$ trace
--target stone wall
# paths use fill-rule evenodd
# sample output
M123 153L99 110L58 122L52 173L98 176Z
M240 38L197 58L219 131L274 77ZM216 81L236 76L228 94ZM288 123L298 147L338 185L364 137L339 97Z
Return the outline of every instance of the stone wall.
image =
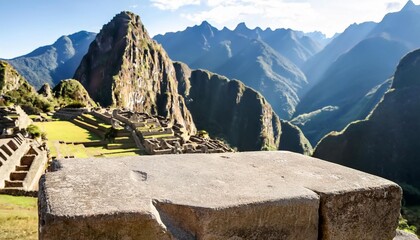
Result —
M19 165L20 160L29 149L29 144L19 133L19 137L11 138L0 139L0 189L5 188L5 180L9 180L9 176L11 172L15 171L15 166ZM9 142L12 142L19 147L15 150L9 147Z
M385 179L317 159L287 152L249 152L245 153L193 154L131 157L111 159L80 159L62 160L54 163L55 171L47 173L40 181L39 202L39 238L44 240L55 239L238 239L349 240L359 239L370 240L388 240L394 238L400 212L401 190L399 186Z
M47 152L44 147L40 145L34 140L25 138L20 134L18 134L11 138L0 139L0 193L3 193L16 195L20 194L25 195L25 191L33 192L38 190L38 181L45 170L48 162Z

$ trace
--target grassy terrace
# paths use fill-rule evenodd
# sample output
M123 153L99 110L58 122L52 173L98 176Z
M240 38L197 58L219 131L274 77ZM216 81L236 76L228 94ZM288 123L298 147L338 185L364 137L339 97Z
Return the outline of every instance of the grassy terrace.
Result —
M38 239L37 232L38 219L37 210L37 199L29 197L17 197L5 195L0 195L0 239L26 239L30 240L34 239Z
M72 144L79 142L93 142L102 140L100 137L68 121L54 121L50 122L39 122L33 123L39 127L41 131L47 133L47 144L51 152L51 156L54 156L60 158L67 156L73 156L76 158L105 157L132 156L142 154L137 148L119 149L108 149L102 146L90 147L85 147L81 144ZM111 127L105 124L103 125ZM93 118L93 116L89 115Z
M94 134L67 121L54 121L50 122L39 122L33 123L38 126L42 132L47 132L47 137L49 141L53 141L76 142L86 142L90 141L101 140L99 137Z

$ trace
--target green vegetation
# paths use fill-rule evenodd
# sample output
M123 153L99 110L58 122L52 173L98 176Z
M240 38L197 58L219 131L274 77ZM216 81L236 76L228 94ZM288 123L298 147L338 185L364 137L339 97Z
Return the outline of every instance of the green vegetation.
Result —
M38 126L32 124L28 126L26 130L27 130L27 131L32 137L33 138L37 138L41 137L42 133Z
M44 112L52 112L56 106L77 108L89 106L97 106L90 98L89 95L82 85L76 80L63 80L55 87L53 91L55 99L38 94L30 84L10 65L4 61L0 61L0 91L3 95L0 104L5 105L15 104L21 106L23 110L29 114L38 114Z
M76 142L86 142L90 141L101 140L101 138L94 134L84 129L79 127L68 121L55 121L51 122L37 122L33 124L37 126L42 130L40 131L46 132L48 137L48 141L53 141Z
M405 219L401 216L400 216L398 228L400 230L406 231L411 233L416 234L417 230L417 228L415 226L409 225L407 219Z
M53 94L56 99L59 106L62 107L79 108L89 106L97 106L94 102L89 96L88 92L86 90L79 81L72 79L62 80L53 90Z
M420 205L415 205L413 206L403 206L402 208L402 212L403 218L407 219L406 220L407 226L409 231L413 232L413 230L417 230L416 234L420 237Z
M103 157L130 156L145 154L136 148L122 148L126 145L117 144L114 146L121 146L121 148L113 149L107 149L107 147L102 145L85 147L83 144L75 144L73 143L89 142L94 143L103 140L98 136L92 133L87 130L67 121L54 121L52 122L36 122L35 125L39 127L42 131L46 132L48 138L47 142L48 148L49 146L51 156L56 157L73 156L77 158ZM114 141L116 142L123 141L121 142L127 141L128 137L115 137ZM86 118L95 119L92 115L84 114L83 117ZM103 124L109 126L109 125Z
M37 233L38 220L37 207L37 199L30 197L17 197L5 195L0 195L0 239L4 239L13 240L23 239L34 240L38 238Z
M26 112L30 114L34 113L38 113L52 110L53 106L51 103L41 97L37 94L32 86L10 65L6 62L0 60L0 94L3 94L1 105L8 105L12 104L21 105Z

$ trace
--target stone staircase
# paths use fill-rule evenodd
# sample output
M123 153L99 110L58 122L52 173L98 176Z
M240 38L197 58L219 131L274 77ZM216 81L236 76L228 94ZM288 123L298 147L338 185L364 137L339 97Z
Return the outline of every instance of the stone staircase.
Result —
M20 165L15 166L15 171L11 172L9 176L9 180L5 180L5 187L3 188L24 188L23 183L37 154L30 154L31 149L30 151L29 149L28 153L23 156L20 160Z

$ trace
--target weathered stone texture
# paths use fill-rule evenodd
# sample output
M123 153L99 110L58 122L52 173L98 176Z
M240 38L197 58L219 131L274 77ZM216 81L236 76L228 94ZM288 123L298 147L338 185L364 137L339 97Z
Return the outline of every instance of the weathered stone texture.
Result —
M419 238L415 235L404 231L398 230L396 236L393 240L419 240Z
M245 153L206 154L133 157L114 159L61 160L55 164L58 171L47 173L40 183L39 207L40 215L39 239L232 239L379 239L388 240L394 237L399 214L401 194L399 187L391 182L371 175L312 158L286 152L251 152Z

